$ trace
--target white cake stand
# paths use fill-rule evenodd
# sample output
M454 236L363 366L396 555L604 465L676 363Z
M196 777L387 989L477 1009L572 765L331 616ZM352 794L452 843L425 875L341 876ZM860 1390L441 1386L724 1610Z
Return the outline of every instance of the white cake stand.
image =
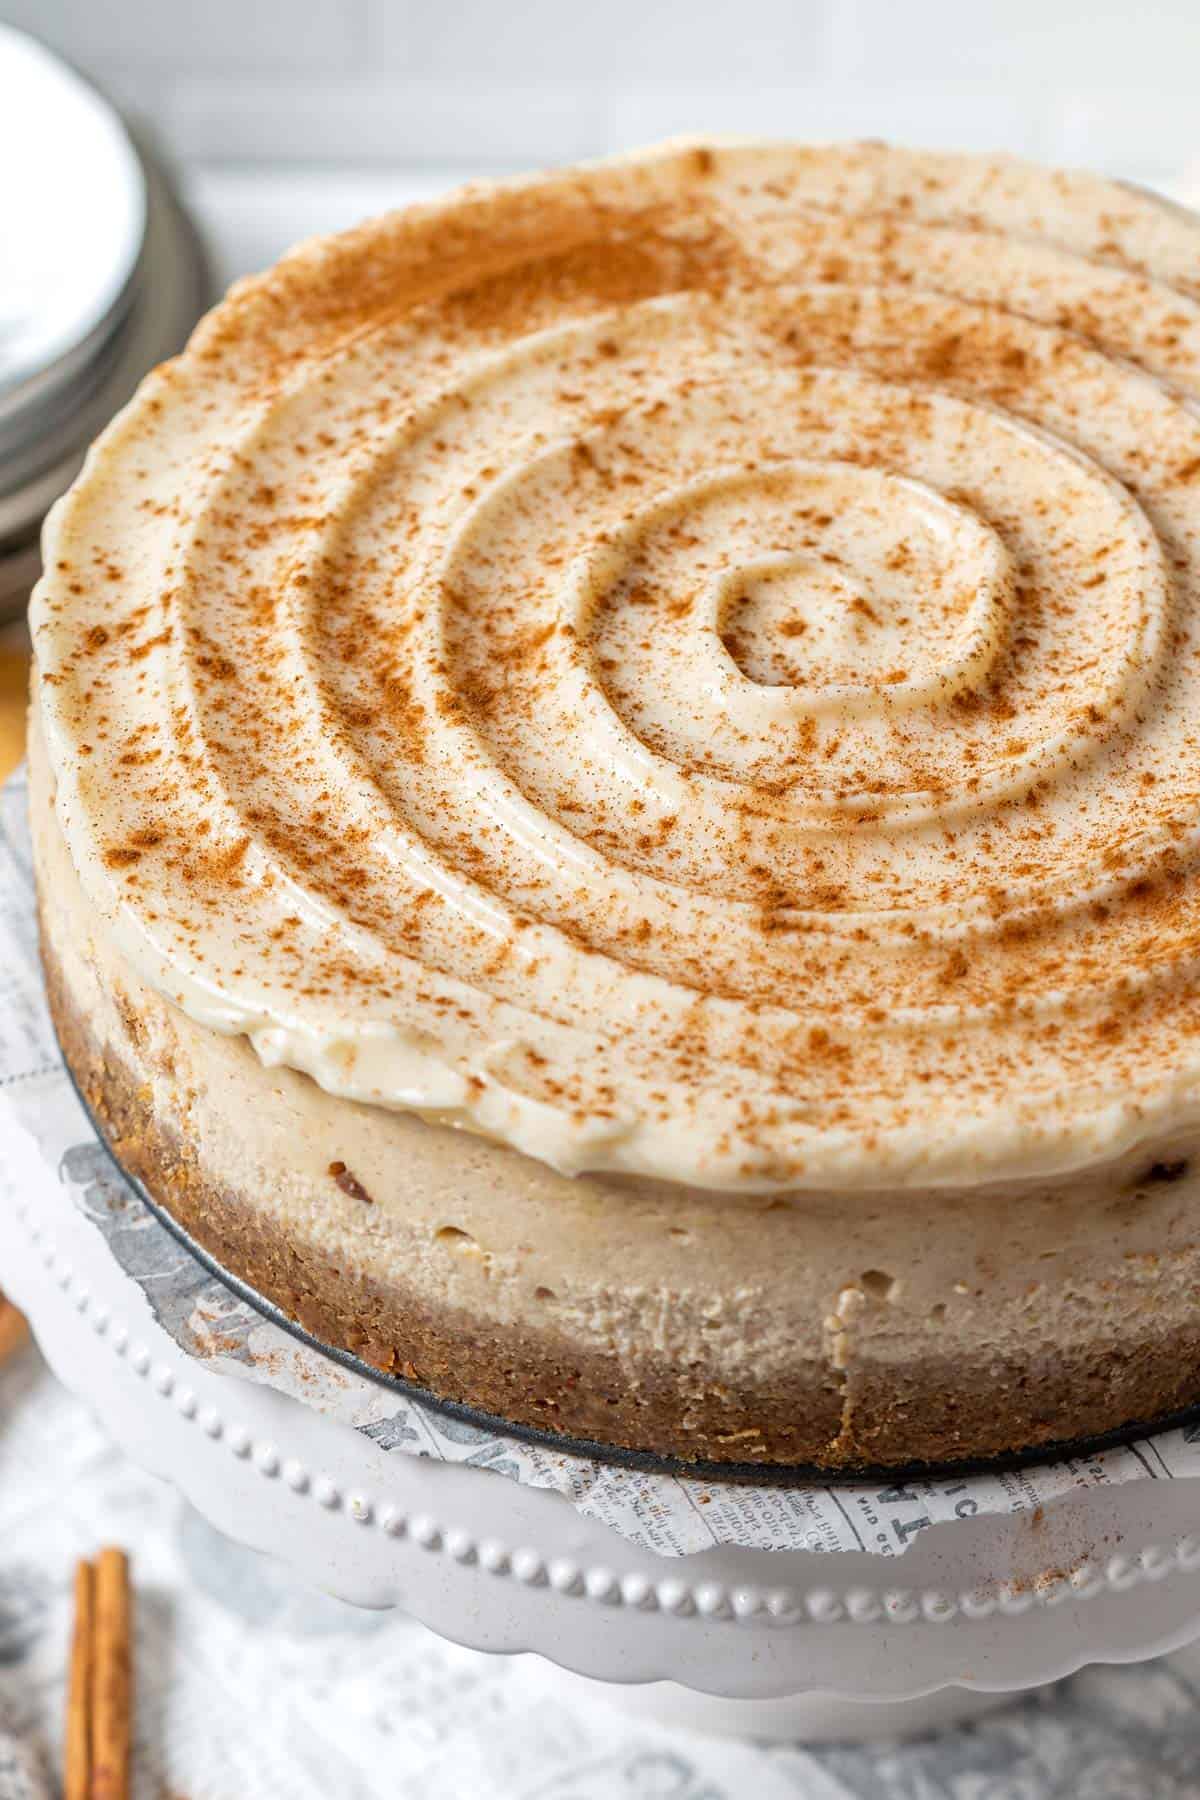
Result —
M906 1734L977 1714L1092 1661L1132 1661L1170 1650L1200 1634L1200 1484L1149 1480L1079 1491L1036 1512L931 1525L896 1560L865 1554L719 1549L688 1557L663 1558L578 1515L565 1500L486 1471L384 1452L362 1435L278 1393L187 1358L156 1322L145 1299L65 1192L49 1194L39 1182L37 1196L0 1211L0 1260L6 1289L25 1311L52 1369L89 1403L131 1458L170 1481L206 1518L235 1540L283 1560L300 1578L363 1607L401 1607L446 1637L487 1652L537 1652L547 1681L614 1684L601 1691L655 1717L763 1737L822 1739Z

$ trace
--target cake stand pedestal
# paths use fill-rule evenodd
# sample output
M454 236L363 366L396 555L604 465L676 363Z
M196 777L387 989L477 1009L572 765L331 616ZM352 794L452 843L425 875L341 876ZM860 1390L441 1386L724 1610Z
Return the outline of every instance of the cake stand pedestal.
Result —
M48 1193L44 1182L0 1211L0 1260L6 1289L26 1313L51 1368L87 1402L131 1458L165 1478L223 1533L283 1561L302 1579L359 1606L400 1607L446 1637L486 1652L536 1652L549 1684L587 1679L642 1712L704 1728L777 1738L862 1737L911 1733L977 1714L1091 1661L1132 1661L1174 1649L1200 1634L1200 1490L1187 1480L1147 1480L1075 1491L1047 1507L1006 1517L970 1517L920 1530L902 1556L719 1548L689 1557L661 1557L576 1512L564 1499L484 1470L385 1452L364 1436L273 1390L210 1368L180 1351L65 1190Z

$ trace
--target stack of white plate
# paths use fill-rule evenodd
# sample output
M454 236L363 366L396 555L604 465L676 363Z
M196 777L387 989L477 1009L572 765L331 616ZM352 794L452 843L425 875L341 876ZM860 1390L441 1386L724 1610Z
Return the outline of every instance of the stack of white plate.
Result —
M74 478L90 441L130 396L146 370L179 348L206 301L206 277L198 244L153 159L135 143L112 107L63 63L22 33L0 27L0 617L20 609L38 572L38 534L45 511Z

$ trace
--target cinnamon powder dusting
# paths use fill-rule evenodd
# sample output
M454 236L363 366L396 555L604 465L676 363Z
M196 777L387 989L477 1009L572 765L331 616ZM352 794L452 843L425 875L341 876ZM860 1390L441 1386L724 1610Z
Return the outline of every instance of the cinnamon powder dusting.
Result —
M970 1175L1027 1158L1077 1160L1160 1118L1193 1078L1200 920L1195 874L1200 752L1200 235L1189 220L1092 178L867 144L815 150L696 144L510 186L480 187L302 248L231 294L109 432L58 518L34 612L45 709L72 854L143 971L200 1018L243 1030L338 1091L467 1123L566 1168L614 1166L728 1188ZM351 1199L371 1198L337 1161L328 1174Z

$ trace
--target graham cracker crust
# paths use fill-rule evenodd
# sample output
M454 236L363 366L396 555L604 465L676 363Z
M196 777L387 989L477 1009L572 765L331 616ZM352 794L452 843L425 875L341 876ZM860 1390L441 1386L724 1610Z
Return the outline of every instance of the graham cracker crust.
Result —
M930 1357L903 1369L861 1361L843 1372L808 1361L783 1380L741 1392L713 1379L700 1367L582 1348L547 1328L495 1326L460 1308L431 1309L420 1297L338 1265L316 1244L274 1231L248 1198L222 1190L172 1123L161 1118L121 1050L94 1040L75 1007L43 928L42 953L51 1012L66 1061L112 1153L179 1225L220 1264L316 1337L444 1400L535 1430L685 1462L771 1466L808 1465L837 1472L985 1459L1112 1433L1131 1423L1166 1418L1200 1402L1200 1329L1134 1344L1099 1346L1089 1359L996 1357L983 1366ZM329 1202L352 1209L358 1203L350 1196Z

